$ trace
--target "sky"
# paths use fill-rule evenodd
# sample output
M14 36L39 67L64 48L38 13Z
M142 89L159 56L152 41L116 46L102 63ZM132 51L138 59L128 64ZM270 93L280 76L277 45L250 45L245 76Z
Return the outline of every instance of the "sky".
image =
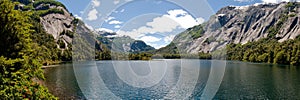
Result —
M64 4L73 15L78 18L84 21L89 28L95 30L103 30L111 32L116 32L118 36L129 36L134 39L139 40L143 40L147 44L152 46L157 49L165 46L170 43L175 36L186 29L202 23L209 19L209 17L223 7L228 6L240 6L251 5L257 3L276 3L289 0L57 0Z

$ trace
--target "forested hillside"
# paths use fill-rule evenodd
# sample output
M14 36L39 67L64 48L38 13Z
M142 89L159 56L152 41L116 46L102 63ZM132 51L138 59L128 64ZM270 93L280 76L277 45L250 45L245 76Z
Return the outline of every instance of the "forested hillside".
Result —
M43 50L42 43L38 43L36 38L40 38L36 36L40 32L35 30L36 27L34 23L32 23L32 16L35 16L32 11L22 11L18 9L14 9L17 4L7 0L0 0L0 25L1 29L0 34L1 35L0 40L0 86L0 95L1 99L35 99L57 99L53 95L48 92L47 88L41 85L40 80L44 79L43 72L41 68L42 64L41 62L45 57L41 56L43 52L38 52Z
M256 62L263 62L279 64L299 65L300 63L299 43L300 27L300 3L296 2L284 2L277 4L262 4L239 7L231 6L225 7L218 11L217 14L212 16L208 22L190 28L176 36L172 42L172 43L165 47L157 50L157 53L164 54L171 54L177 59L176 55L181 54L191 54L198 55L202 58L214 56L219 53L227 53L227 60L238 60Z
M34 31L31 35L32 40L40 47L37 51L39 59L43 62L44 65L52 64L61 62L62 61L71 61L72 59L71 53L72 47L72 39L74 36L76 24L79 21L69 13L66 8L63 4L54 0L35 0L34 2L31 0L11 0L17 3L16 8L21 11L26 12L31 12L30 19L29 19L32 25L32 28Z
M254 42L250 42L243 45L239 44L231 44L227 46L227 51L228 59L231 60L249 61L252 62L263 62L280 64L295 65L300 65L300 37L297 38L293 40L289 40L282 42L277 42L277 40L273 39L262 39L258 41Z

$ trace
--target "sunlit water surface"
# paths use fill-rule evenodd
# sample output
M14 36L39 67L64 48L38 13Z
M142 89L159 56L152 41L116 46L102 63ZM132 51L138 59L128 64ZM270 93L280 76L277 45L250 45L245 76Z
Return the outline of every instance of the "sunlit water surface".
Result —
M212 65L210 60L188 60L189 64L182 64L182 60L159 60L155 61L97 61L96 71L94 66L88 64L84 67L76 68L77 75L74 74L74 69L72 64L63 64L56 67L45 68L46 85L52 93L62 99L95 99L101 97L110 98L114 98L109 93L120 99L166 99L181 93L192 91L190 90L181 90L176 93L172 90L178 83L180 74L182 74L182 69L186 69L187 73L180 78L186 79L193 78L196 77L191 75L198 75L197 79L189 79L195 81L185 82L181 86L193 89L190 96L185 96L190 99L200 99L207 82ZM266 64L250 63L235 61L227 61L225 73L221 85L213 99L300 99L300 67L292 66L278 65ZM118 63L117 67L130 66L135 73L140 76L146 76L153 72L153 69L151 72L151 67L156 68L160 67L166 70L163 77L157 84L142 88L130 84L123 81L116 73L114 67ZM95 81L98 81L100 76L105 88L93 88L100 84ZM194 74L195 70L199 70L199 74ZM77 79L80 78L79 80L81 84L78 84ZM131 78L125 76L125 78ZM160 74L160 72L156 74Z

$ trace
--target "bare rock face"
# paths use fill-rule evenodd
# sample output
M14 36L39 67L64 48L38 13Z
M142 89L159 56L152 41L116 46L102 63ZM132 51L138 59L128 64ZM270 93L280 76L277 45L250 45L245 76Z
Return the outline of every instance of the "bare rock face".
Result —
M64 12L63 14L57 13L51 13L40 17L40 22L46 32L46 33L51 34L54 38L56 42L60 40L62 40L64 43L66 48L60 48L58 44L58 48L63 49L68 49L68 45L72 43L72 36L68 36L67 34L62 34L67 32L71 33L75 33L75 25L73 22L75 19L66 9L60 6L51 5L47 4L41 4L35 8L36 9L41 10L48 9L52 9L54 8L60 10Z
M46 32L47 33L52 35L57 43L57 47L63 50L65 49L69 49L69 45L72 44L74 34L86 41L86 42L90 44L91 45L85 45L85 48L88 48L88 46L92 46L97 42L100 48L96 48L102 51L105 44L109 48L107 49L111 49L111 41L113 40L118 44L117 47L119 51L134 52L141 52L145 51L154 50L154 48L148 45L147 45L142 41L137 41L132 39L128 37L113 37L118 34L112 32L100 31L92 30L85 26L84 22L81 21L72 16L65 8L59 5L57 5L41 3L34 8L37 10L49 10L53 9L64 12L62 13L52 13L44 14L46 15L40 17L40 22ZM94 40L95 36L93 35L98 35L103 38L99 40ZM61 42L61 41L65 44L64 48L60 48Z
M68 12L66 15L56 14L49 14L43 17L41 17L41 22L46 32L52 35L53 35L54 38L57 39L59 38L61 32L62 33L64 31L73 31L74 26L70 23L75 19L69 15L68 16Z
M177 46L181 48L187 53L210 52L217 50L226 46L226 44L233 43L239 43L244 44L248 42L256 41L262 38L268 38L270 34L270 28L272 27L279 31L275 34L275 38L280 42L290 39L294 39L300 35L300 4L297 4L293 7L287 7L287 3L281 3L279 4L263 4L247 6L239 7L230 6L223 8L216 13L216 15L212 16L208 22L203 25L205 31L201 37L191 40L193 41L188 41L188 39L177 36L173 41L177 42ZM180 34L188 34L188 29L186 32Z

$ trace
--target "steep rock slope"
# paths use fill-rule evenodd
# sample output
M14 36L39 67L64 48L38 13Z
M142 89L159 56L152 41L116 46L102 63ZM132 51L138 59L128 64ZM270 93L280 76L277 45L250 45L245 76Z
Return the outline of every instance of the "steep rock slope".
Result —
M259 4L248 6L239 7L231 6L226 7L219 10L216 14L211 17L209 21L201 25L196 26L185 31L176 36L173 43L162 49L168 49L176 47L180 53L186 53L211 52L224 47L228 44L233 43L237 44L238 43L244 44L248 42L256 41L262 38L276 38L280 43L289 39L295 39L300 33L300 3L281 3L279 4ZM165 50L158 50L161 51L167 51Z
M35 24L35 27L39 27L38 28L42 27L44 29L40 31L42 31L51 35L52 35L56 43L57 47L58 48L62 50L69 49L72 42L72 39L75 32L75 28L78 21L71 13L69 13L65 6L61 3L57 1L53 0L11 0L13 1L20 2L19 7L21 10L26 11L32 11L33 13L33 21L35 21L40 24Z
M62 16L62 14L49 14L45 16L41 17L41 23L43 26L43 27L47 33L52 35L53 36L55 40L62 40L66 45L72 43L72 39L73 37L63 33L66 32L74 32L74 27L76 26L72 23L75 18L71 16L70 15L66 10L59 7L60 8L65 12Z
M98 46L97 50L101 52L104 46L100 42L93 39L95 34L81 21L73 16L72 13L68 12L67 8L61 3L55 0L13 0L11 1L19 2L17 8L23 11L29 11L32 13L32 17L31 21L32 21L35 32L33 35L33 40L41 47L40 52L42 59L46 64L52 61L68 61L72 60L72 53L71 51L75 48L72 45L76 36L77 37L76 43L81 43L80 47L86 47L81 52L90 52L94 54L89 54L93 56L96 54L91 51L95 50L92 48L95 47L95 41ZM92 41L87 41L83 39L88 37ZM76 49L78 50L77 45ZM82 56L84 55L79 55Z
M66 49L68 49L68 45L72 43L73 34L75 33L75 27L76 23L75 22L77 19L70 14L64 6L60 5L55 5L51 3L47 2L43 2L39 3L34 3L33 5L35 10L39 11L56 9L57 10L61 12L59 13L52 13L44 14L40 16L40 22L46 32L47 33L52 35L56 42L58 41L62 41L65 45ZM64 49L59 46L58 46L59 48ZM40 1L36 1L34 2L38 2Z

